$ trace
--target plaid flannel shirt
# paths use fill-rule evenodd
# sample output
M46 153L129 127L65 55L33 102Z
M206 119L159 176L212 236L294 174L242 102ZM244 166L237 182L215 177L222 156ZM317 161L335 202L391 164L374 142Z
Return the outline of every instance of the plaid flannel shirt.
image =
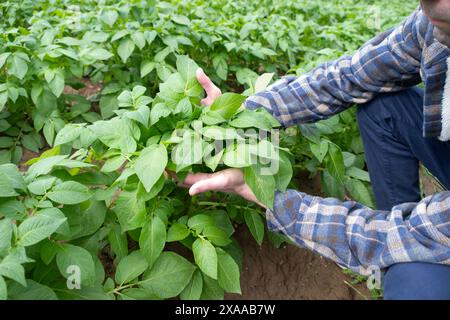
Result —
M284 77L265 90L250 97L245 102L245 107L250 109L265 108L285 126L316 121L327 118L346 109L351 105L364 103L375 97L377 93L396 91L424 82L425 87L423 128L425 137L438 137L442 140L450 140L450 101L445 102L446 93L444 89L450 50L434 38L434 28L419 8L399 26L381 34L368 42L352 56L345 56L335 61L326 63L299 77L291 76ZM299 245L310 249L336 262L361 274L371 274L374 268L382 269L396 263L418 261L450 265L450 192L444 192L425 198L421 202L400 204L388 211L373 210L353 201L342 202L336 199L315 197L293 190L289 190L285 193L277 192L273 209L266 212L268 228L283 234Z

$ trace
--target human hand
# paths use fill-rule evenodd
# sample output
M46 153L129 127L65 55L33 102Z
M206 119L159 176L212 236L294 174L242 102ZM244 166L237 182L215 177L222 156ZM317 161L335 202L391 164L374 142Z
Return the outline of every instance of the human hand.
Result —
M201 104L207 106L211 105L218 96L223 95L221 91L211 80L204 72L204 71L200 68L196 70L196 72L197 80L206 92L206 98L205 98L201 100Z
M191 196L208 191L218 191L237 194L246 199L259 205L264 208L266 208L266 206L258 201L256 197L250 188L245 182L243 172L239 169L232 168L210 174L206 173L196 173L187 175L182 185L189 188L189 192ZM216 98L222 95L221 91L204 72L200 67L196 72L197 80L206 92L206 98L201 100L201 104L207 106L212 104Z
M256 197L250 188L245 182L243 172L239 169L232 168L210 174L206 173L195 173L187 175L182 185L189 188L189 193L191 196L208 191L220 191L228 193L233 193L239 195L244 198L261 206L261 207L266 208L266 206L258 201Z

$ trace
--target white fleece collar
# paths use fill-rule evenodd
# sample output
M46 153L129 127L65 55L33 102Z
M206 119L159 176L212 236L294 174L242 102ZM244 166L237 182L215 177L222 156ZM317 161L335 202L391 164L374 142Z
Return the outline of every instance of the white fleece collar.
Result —
M447 61L447 68L446 79L442 99L442 107L441 122L442 126L441 133L438 140L445 141L450 140L450 56Z

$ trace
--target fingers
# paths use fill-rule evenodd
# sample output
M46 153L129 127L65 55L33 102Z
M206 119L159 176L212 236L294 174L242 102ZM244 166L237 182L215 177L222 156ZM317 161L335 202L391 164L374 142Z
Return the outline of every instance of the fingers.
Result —
M198 81L205 91L207 96L206 98L201 100L201 104L204 105L208 105L212 104L217 97L221 95L221 91L211 80L204 72L200 67L196 72L197 79Z
M198 82L199 82L206 92L208 95L210 92L210 91L217 87L215 87L215 86L209 77L204 73L203 69L200 68L196 70L196 74Z
M225 191L225 190L227 186L227 180L225 176L221 175L216 175L209 178L202 180L199 181L193 184L189 190L189 193L191 196L208 191Z
M205 173L192 173L187 175L183 182L183 185L187 186L191 186L201 180L207 179L210 178L211 174Z

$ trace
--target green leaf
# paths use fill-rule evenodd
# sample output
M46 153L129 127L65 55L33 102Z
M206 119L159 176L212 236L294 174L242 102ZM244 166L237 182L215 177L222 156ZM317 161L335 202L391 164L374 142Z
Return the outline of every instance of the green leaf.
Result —
M166 227L163 221L159 217L155 215L151 219L150 221L146 222L142 228L139 240L139 244L143 254L147 260L150 267L152 266L163 250L166 242Z
M39 178L28 185L28 190L32 193L36 195L44 195L53 185L56 180L56 177L49 176L45 176L43 177L39 177Z
M26 286L25 273L25 271L23 267L18 260L14 257L10 255L6 257L0 262L0 276L3 276L11 279L19 283L24 286Z
M245 181L253 192L258 200L269 208L273 207L274 198L275 194L275 181L274 176L270 174L268 168L264 168L258 164L255 164L251 166L244 168L244 177Z
M112 53L102 48L97 48L92 50L88 52L89 57L90 57L95 60L106 60L110 59L113 55Z
M126 30L121 30L117 32L116 32L111 39L111 42L113 42L122 38L130 33L130 31Z
M7 59L11 54L11 52L7 52L0 54L0 68L2 68L5 63Z
M27 278L26 282L26 286L15 284L10 285L8 292L9 299L14 300L56 300L58 299L54 291L48 287L33 280Z
M140 50L142 50L146 44L146 40L143 33L138 31L139 32L133 32L131 35L131 37L133 41Z
M116 268L115 279L118 284L124 284L128 283L143 273L149 266L148 262L143 255L140 250L137 250L122 259L121 260Z
M49 208L38 211L37 214L27 219L20 224L18 228L18 244L22 246L29 246L34 244L48 237L56 231L66 220L66 219L62 213L58 208Z
M77 182L73 181L66 181L53 187L51 191L47 194L49 199L55 202L62 204L75 204L83 202L91 198L92 194L89 189L89 188Z
M150 115L150 111L149 107L145 105L141 105L137 110L127 112L123 114L126 118L132 119L144 125L144 127L148 128L148 126Z
M168 106L173 110L174 110L179 101L185 98L185 88L186 84L185 81L179 73L174 73L169 76L165 82L160 84L159 87L160 91L158 95L165 103Z
M221 114L217 111L212 111L210 110L202 114L200 120L205 124L209 126L216 125L228 121L224 118L223 118Z
M219 284L224 290L228 292L241 294L240 281L240 272L238 264L235 261L227 252L219 248L216 248L218 261L218 279Z
M108 240L111 247L112 252L114 253L119 261L124 257L128 255L128 242L126 233L122 233L120 225L115 224L111 229L111 230L108 235Z
M80 290L76 289L67 289L65 285L63 288L58 289L58 297L62 300L111 300L110 296L106 294L101 286L97 285L98 286L92 287L82 286Z
M29 150L35 152L39 152L39 150L42 146L41 137L42 136L34 134L29 134L22 136L21 142L24 147Z
M196 269L192 276L191 280L185 288L180 294L180 299L185 300L199 300L202 292L203 286L203 281L202 274L200 270Z
M19 195L13 188L9 183L7 176L4 173L0 172L0 198L3 197L11 197Z
M327 154L329 146L329 145L328 141L324 140L322 140L319 145L314 143L311 143L310 146L311 151L320 163L322 163L323 160Z
M121 59L123 63L126 63L128 59L133 52L135 48L135 44L130 38L126 38L126 39L121 40L119 46L117 50L117 52Z
M104 95L100 98L99 105L100 109L102 118L105 119L109 118L114 115L114 111L118 109L118 103L117 96L114 94L106 94L108 95Z
M264 224L263 220L259 214L257 212L253 211L246 211L244 214L244 218L247 225L251 233L259 245L262 245L263 240L264 236Z
M223 163L229 167L237 168L241 168L251 166L253 158L252 154L253 146L251 145L240 142L227 147L226 148L223 155Z
M274 73L264 73L256 80L255 85L255 92L253 93L258 93L263 91L266 90L266 89L272 80L274 75Z
M195 133L191 134L188 131L183 137L183 141L176 146L172 151L172 160L176 165L176 170L177 172L193 164L200 164L203 156L203 142L199 134Z
M132 191L122 191L118 197L116 201L116 205L113 209L117 216L123 232L141 227L144 223L147 214L145 205L145 201L142 197L138 196L137 190Z
M153 186L159 179L163 173L167 164L168 160L167 152L166 148L162 145L154 144L142 150L140 156L136 159L134 168L135 166L136 173L140 180L144 186L147 192L150 192Z
M190 233L189 229L184 224L176 223L175 223L171 225L172 226L168 229L167 238L167 242L171 242L178 241L185 239Z
M123 165L126 160L126 157L123 155L120 155L110 158L106 161L105 162L101 169L101 172L106 172L104 173L112 172L117 170Z
M65 83L64 76L60 73L56 73L55 75L49 84L49 87L53 94L57 97L59 97L63 91L64 89Z
M213 171L216 171L216 169L219 164L222 160L225 149L222 149L221 151L212 156L211 156L210 152L204 159L204 161L205 165ZM212 148L214 148L214 145L211 144Z
M119 149L125 154L129 154L135 152L137 148L137 145L135 139L139 139L140 133L139 128L137 128L138 132L135 132L133 128L132 121L128 119L124 119L117 117L110 120L104 121L97 121L88 127L94 132L94 133L99 140L107 146L114 149Z
M194 61L187 56L185 55L181 55L177 57L177 59L176 64L178 72L180 73L185 82L189 82L192 79L196 78L196 71L199 67Z
M191 23L189 19L189 18L184 15L173 15L171 20L178 24L189 26Z
M150 125L152 126L162 118L169 116L172 112L172 111L168 106L163 103L158 103L154 106L153 106L150 112Z
M203 239L199 238L195 240L192 246L194 257L196 263L199 267L201 271L213 279L217 279L217 255L216 251L214 247L210 241Z
M22 80L25 76L28 70L28 65L26 60L20 55L16 53L11 55L11 56L8 60L8 74L13 75Z
M213 61L212 59L213 65L218 76L223 80L227 80L228 76L228 65L226 59L226 55L222 54L221 54L214 56Z
M74 141L75 140L79 137L83 130L83 127L80 126L75 124L67 124L65 127L60 130L57 134L54 142L54 146L60 145L63 144Z
M48 240L44 240L40 246L40 257L43 262L47 265L48 265L52 262L55 257L57 253L59 248L57 243L53 241Z
M111 27L113 26L119 16L117 12L113 10L106 10L104 11L103 11L100 17L101 17L102 21L109 25Z
M26 179L26 181L31 181L36 178L36 177L41 175L45 175L51 172L51 171L55 166L59 164L65 159L69 156L65 155L55 155L57 156L52 156L47 158L43 158L38 161L30 166L27 172Z
M224 291L220 286L217 280L215 280L211 278L204 274L202 274L203 278L203 291L202 291L200 299L203 300L223 300L224 298Z
M196 268L186 259L173 252L163 252L155 262L152 268L144 274L143 280L140 285L149 292L158 296L162 299L168 299L176 296L182 292L189 282Z
M144 37L145 37L148 44L150 45L154 40L158 34L156 31L152 30L148 30L144 31Z
M230 119L236 112L240 107L246 98L242 95L234 93L225 93L217 98L213 103L210 108L213 111L217 111L222 117L226 119Z
M124 90L117 98L118 103L119 101L119 107L124 108L132 107L133 105L133 100L134 98L132 93L130 92L132 91ZM145 91L145 88L144 89Z
M0 148L9 148L14 145L15 140L11 137L0 137Z
M244 110L243 112L239 113L237 117L231 121L230 120L230 125L237 128L249 128L254 127L262 130L269 131L272 129L272 125L270 121L263 114L248 110Z
M1 275L0 278L0 300L7 300L7 288L6 283L3 277Z
M175 114L180 114L184 117L182 118L188 118L192 113L192 105L189 98L187 97L179 101L175 108L176 109L172 112Z
M224 231L227 237L230 237L234 232L233 224L231 223L229 214L224 210L208 210L210 215L213 220L213 225L219 228Z
M75 239L93 234L96 231L103 225L107 212L107 208L104 201L98 201L93 198L78 205L68 206L64 206L64 212L68 220L70 227L70 233L71 239Z
M285 152L281 151L279 153L280 158L278 171L274 176L277 189L282 192L285 192L291 180L293 175L293 171L291 163L288 157Z
M231 241L225 232L219 228L215 226L213 226L207 225L203 230L203 236L204 236L211 242L215 245L220 246L225 246L232 242Z
M360 169L356 167L351 167L346 170L346 175L353 178L368 182L370 182L370 177L368 172L364 170Z
M344 187L342 183L337 180L327 171L323 171L321 177L321 185L325 194L330 197L334 197L340 199L344 199Z
M76 275L75 271L79 268L79 273L82 286L86 286L90 287L94 285L95 281L95 266L94 261L91 254L85 249L81 247L69 244L63 244L60 248L57 254L56 259L57 265L60 272L66 279L73 274Z
M374 208L374 204L372 200L372 198L368 189L363 182L360 181L355 179L349 179L345 181L345 185L346 189L350 192L350 194L354 199L355 200L367 206Z
M1 257L3 251L8 250L11 246L11 239L13 230L13 226L11 220L7 218L3 218L5 219L0 220L0 255Z
M25 190L26 185L22 174L19 170L16 165L12 164L2 164L4 165L0 165L0 173L2 173L6 176L7 180L12 187L12 188L21 190Z
M45 138L47 142L50 146L54 146L53 145L55 134L55 122L50 120L46 122L43 128L43 133Z
M190 217L187 223L188 227L200 233L203 231L206 226L212 226L214 225L214 221L212 217L208 215L204 214L197 214L191 217Z
M209 126L204 128L200 130L203 136L210 139L217 140L238 139L242 139L234 128L225 128L217 126Z
M344 181L345 169L343 157L342 153L338 146L330 142L329 146L329 150L326 162L326 166L330 174L336 179L341 182L343 182Z
M142 62L140 69L140 74L141 78L143 78L151 72L155 67L155 62L146 60Z

